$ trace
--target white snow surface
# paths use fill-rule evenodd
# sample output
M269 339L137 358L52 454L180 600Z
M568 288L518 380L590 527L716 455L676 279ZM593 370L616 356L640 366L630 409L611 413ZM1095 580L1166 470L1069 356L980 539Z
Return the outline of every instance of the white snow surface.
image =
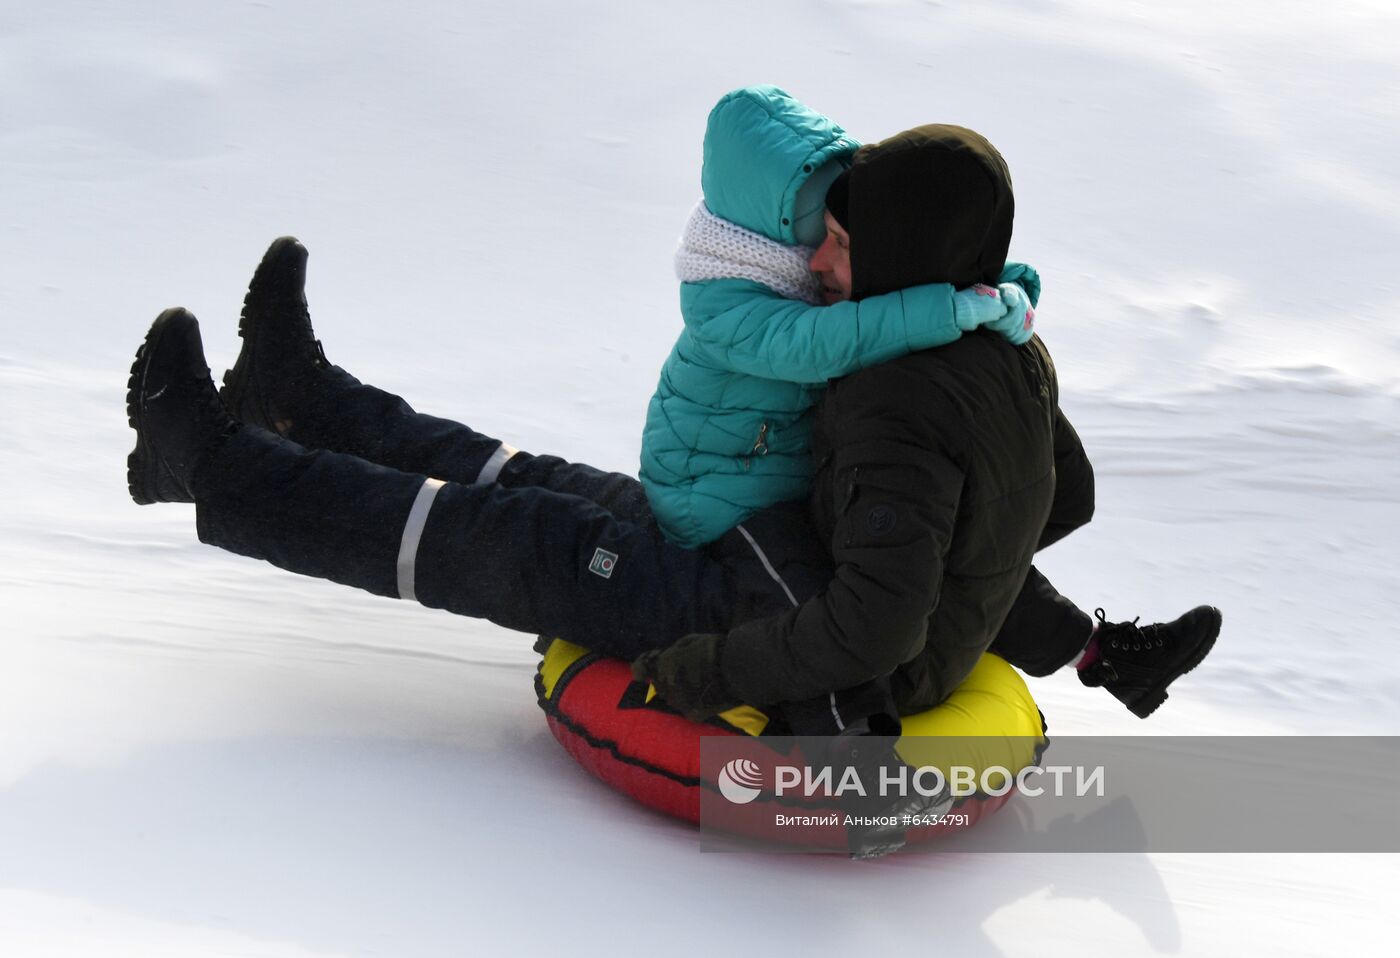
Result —
M644 406L679 324L670 257L697 194L704 117L719 94L746 83L776 82L869 141L930 120L972 125L1001 147L1015 175L1019 205L1013 256L1038 266L1046 283L1038 323L1058 362L1064 402L1098 468L1097 518L1037 563L1080 605L1152 622L1208 600L1226 613L1218 647L1147 724L1067 675L1032 683L1053 734L1400 733L1396 542L1400 524L1400 299L1393 270L1400 241L1400 7L1388 2L1053 0L476 1L51 2L0 4L0 476L0 955L13 956L628 954L1313 955L1372 951L1394 936L1395 855L903 855L864 865L832 857L701 854L695 830L637 807L585 775L553 741L534 702L530 637L290 575L198 544L190 506L134 507L125 490L127 367L152 317L171 304L197 313L216 374L232 363L244 284L271 238L293 232L311 249L311 312L331 358L367 380L524 447L635 473Z

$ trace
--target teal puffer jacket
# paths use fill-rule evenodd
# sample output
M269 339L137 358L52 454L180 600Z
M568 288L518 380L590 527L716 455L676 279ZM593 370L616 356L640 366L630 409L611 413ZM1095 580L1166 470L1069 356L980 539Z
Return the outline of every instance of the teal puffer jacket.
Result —
M788 299L752 279L717 279L680 285L680 302L684 328L663 367L657 390L650 402L643 435L640 476L662 529L671 540L691 548L713 541L762 507L807 496L813 471L810 452L811 414L828 381L911 352L950 343L960 338L951 285L935 284L823 307ZM828 161L847 159L859 145L843 129L774 86L742 88L723 97L710 114L705 137L702 182L705 205L712 214L784 245L795 245L795 200L806 179ZM1034 302L1039 283L1032 268L1009 263L1004 282L1020 282Z

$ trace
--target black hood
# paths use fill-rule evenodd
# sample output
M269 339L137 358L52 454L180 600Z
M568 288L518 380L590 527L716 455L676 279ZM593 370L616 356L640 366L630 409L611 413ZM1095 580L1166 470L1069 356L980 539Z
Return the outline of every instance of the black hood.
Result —
M979 283L995 284L1003 270L1012 232L1014 201L1009 171L1000 153L980 134L959 126L934 124L917 127L857 151L847 180L847 229L851 238L853 300L927 283L946 282L960 288Z

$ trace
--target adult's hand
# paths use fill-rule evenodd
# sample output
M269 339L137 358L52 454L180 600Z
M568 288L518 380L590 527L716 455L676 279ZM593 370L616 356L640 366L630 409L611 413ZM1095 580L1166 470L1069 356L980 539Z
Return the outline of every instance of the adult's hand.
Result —
M690 634L665 649L646 652L632 663L632 671L635 678L651 682L666 703L687 718L698 721L704 720L743 703L727 688L721 676L720 661L725 636L721 634Z

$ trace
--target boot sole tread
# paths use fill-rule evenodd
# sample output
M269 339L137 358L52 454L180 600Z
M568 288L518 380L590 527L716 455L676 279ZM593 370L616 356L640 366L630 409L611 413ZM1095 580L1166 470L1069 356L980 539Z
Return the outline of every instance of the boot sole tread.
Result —
M225 371L218 396L234 419L255 424L271 430L274 426L270 412L251 396L252 368L257 347L257 322L250 320L250 313L261 305L258 301L270 298L272 292L270 274L287 251L298 249L301 245L294 237L282 237L272 243L257 267L244 299L240 314L238 334L243 341L243 346L233 366Z
M178 316L189 315L186 309L175 307L163 311L154 322L136 353L128 378L126 399L128 422L137 435L136 446L128 456L127 480L129 494L137 505L148 505L163 501L155 492L159 487L160 458L150 443L145 431L141 411L141 400L149 367L148 357L172 320Z

